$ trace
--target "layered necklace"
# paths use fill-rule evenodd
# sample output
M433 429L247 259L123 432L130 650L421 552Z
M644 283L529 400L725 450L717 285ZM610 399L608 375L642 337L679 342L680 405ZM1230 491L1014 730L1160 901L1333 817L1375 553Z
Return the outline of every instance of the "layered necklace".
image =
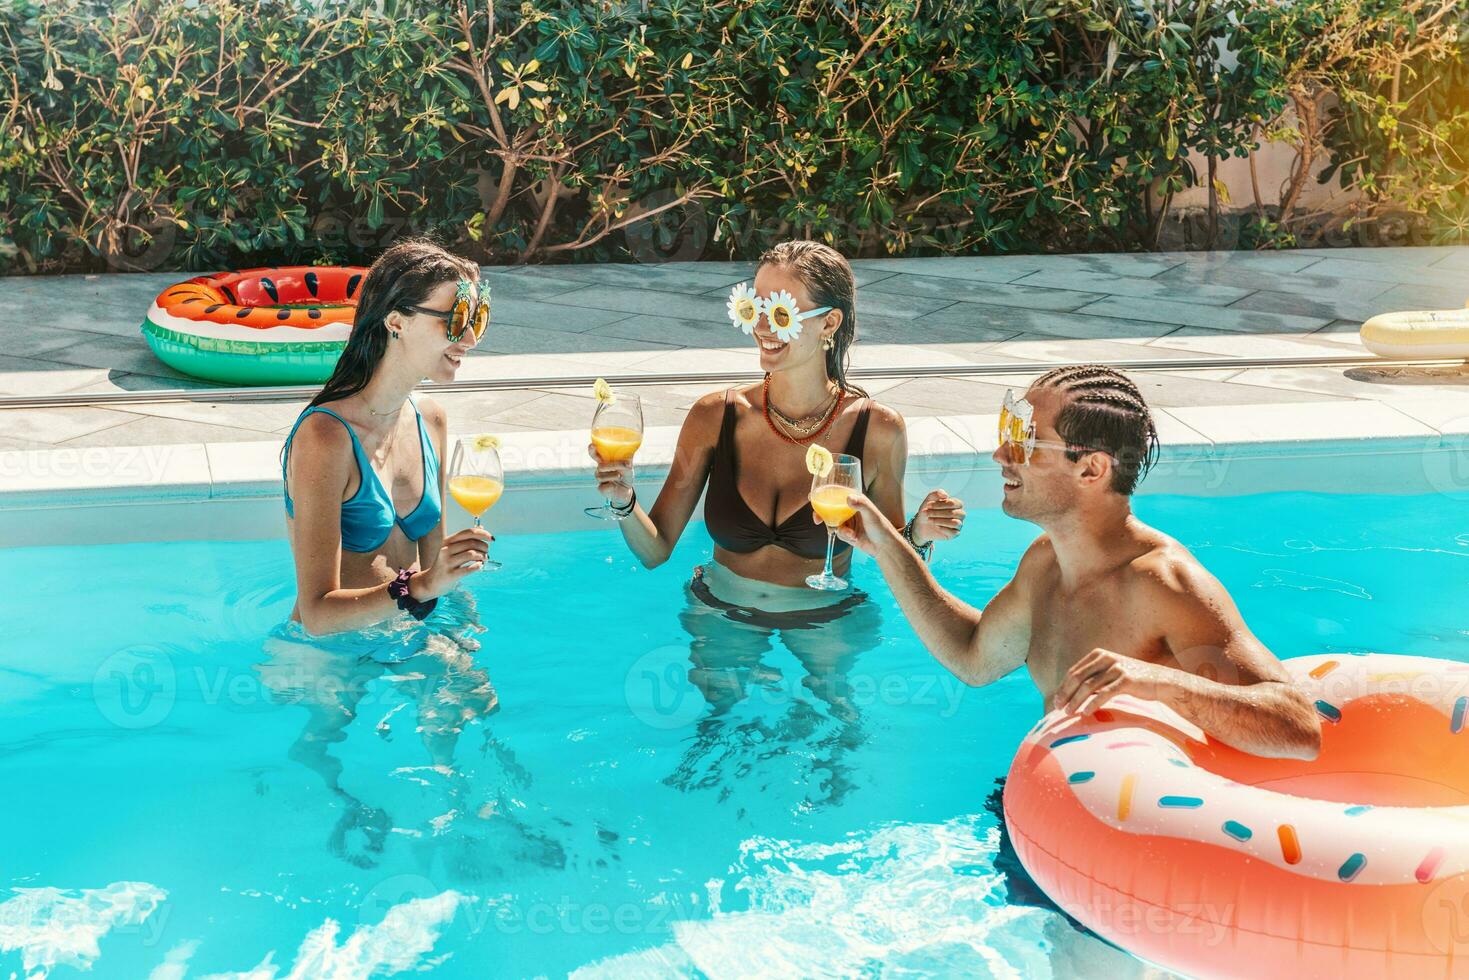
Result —
M763 401L765 418L772 431L784 440L798 445L813 441L824 435L834 422L846 397L845 391L840 387L829 393L827 399L815 413L801 418L794 418L782 412L772 404L769 393L770 387L770 375L766 374L763 386Z

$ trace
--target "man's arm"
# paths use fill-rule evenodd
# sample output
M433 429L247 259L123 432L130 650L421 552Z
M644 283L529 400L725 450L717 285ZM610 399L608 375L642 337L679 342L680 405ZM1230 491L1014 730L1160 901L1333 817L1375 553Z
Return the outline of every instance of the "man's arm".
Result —
M1095 649L1073 667L1053 697L1052 707L1093 711L1119 692L1163 702L1219 741L1261 757L1314 759L1320 750L1320 721L1311 703L1278 660L1249 630L1225 588L1192 558L1161 561L1150 585L1147 604L1180 668L1149 663L1108 650Z
M853 493L850 498L859 515L837 533L846 542L874 556L903 613L929 652L960 680L973 687L994 682L1024 664L1028 651L1030 631L1029 605L1016 578L1002 588L982 612L954 597L937 583L926 565L867 496Z

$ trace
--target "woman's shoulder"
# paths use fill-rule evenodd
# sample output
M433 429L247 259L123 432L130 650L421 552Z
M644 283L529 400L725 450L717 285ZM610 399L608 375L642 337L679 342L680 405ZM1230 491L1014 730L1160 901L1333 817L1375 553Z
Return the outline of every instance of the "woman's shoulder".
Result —
M294 447L308 448L314 452L320 451L331 452L338 449L344 449L350 452L352 445L352 436L341 418L336 416L330 405L312 406L326 411L305 409L291 440Z
M749 391L742 387L731 387L710 392L698 398L689 409L683 424L683 432L699 441L712 443L717 440L722 429L727 406L733 406L736 412L750 408Z
M432 397L425 395L415 395L415 399L418 409L426 424L430 426L435 432L442 434L447 432L447 413L443 406Z
M868 433L875 436L895 439L904 434L906 430L906 424L904 418L897 410L883 404L877 400L869 396L858 400L854 407L857 412L866 411L868 414Z

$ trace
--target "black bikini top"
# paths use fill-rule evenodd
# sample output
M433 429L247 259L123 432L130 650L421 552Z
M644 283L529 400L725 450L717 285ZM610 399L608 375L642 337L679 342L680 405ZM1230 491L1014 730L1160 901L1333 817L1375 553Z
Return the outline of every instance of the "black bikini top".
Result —
M827 542L826 525L814 521L809 500L775 527L768 526L752 511L739 491L737 479L738 465L734 433L735 423L735 406L726 392L725 406L719 438L710 466L704 509L705 522L710 536L719 547L735 553L749 553L773 544L806 559L821 559L825 557ZM844 452L861 459L865 441L870 403L863 404ZM838 539L835 554L850 547Z

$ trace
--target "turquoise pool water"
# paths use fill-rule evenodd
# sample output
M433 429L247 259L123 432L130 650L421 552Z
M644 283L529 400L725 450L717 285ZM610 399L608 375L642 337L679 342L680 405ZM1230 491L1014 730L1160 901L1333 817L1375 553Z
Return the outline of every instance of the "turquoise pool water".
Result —
M276 630L292 605L291 563L284 543L189 543L8 550L0 653L0 971L112 977L350 977L420 971L432 976L857 974L1122 975L1130 966L1047 911L1008 904L993 865L997 826L982 804L1041 705L1021 673L983 690L966 690L928 659L865 561L854 572L876 601L870 614L840 636L841 656L806 635L706 635L690 682L690 627L681 584L708 544L695 526L669 565L650 573L635 566L611 531L501 538L502 572L479 575L430 640L418 633L322 650ZM1256 633L1281 656L1367 649L1469 660L1462 601L1469 588L1469 497L1276 494L1226 499L1143 497L1141 515L1183 539L1232 591ZM939 549L937 574L961 595L982 602L1003 582L1034 530L993 511L975 512L961 541Z

